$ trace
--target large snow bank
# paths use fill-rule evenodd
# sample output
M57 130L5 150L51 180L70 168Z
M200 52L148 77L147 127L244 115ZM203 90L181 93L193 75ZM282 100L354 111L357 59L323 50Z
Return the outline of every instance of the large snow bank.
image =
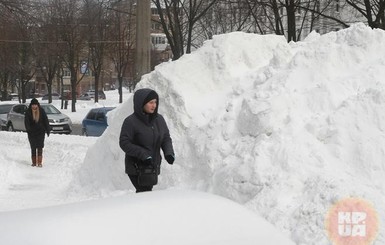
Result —
M344 197L357 196L372 202L380 217L380 223L385 223L385 184L384 180L385 170L385 98L385 31L373 30L360 23L350 28L321 36L313 32L304 42L287 44L284 37L238 33L216 36L197 51L176 61L160 65L151 73L143 77L138 87L151 87L160 94L160 111L168 122L174 142L177 160L172 168L165 164L158 188L162 189L170 187L198 189L221 195L241 203L263 215L269 221L288 234L299 244L329 244L324 229L325 214L332 204ZM117 144L122 120L133 111L131 98L116 110L110 121L110 126L105 133L88 152L83 167L75 177L74 192L85 191L100 195L109 195L113 192L133 188L124 174L124 155ZM384 227L377 238L380 243L385 243ZM95 181L83 183L82 178L88 181L91 176ZM79 182L85 187L81 190L77 189Z

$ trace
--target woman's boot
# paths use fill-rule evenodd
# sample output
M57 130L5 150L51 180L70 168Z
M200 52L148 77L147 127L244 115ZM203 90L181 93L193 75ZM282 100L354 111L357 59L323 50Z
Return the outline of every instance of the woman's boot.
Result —
M42 156L39 156L38 154L37 159L37 167L42 167Z
M36 156L31 156L32 161L32 165L31 166L35 167L37 162L37 160Z
M42 167L42 158L43 150L42 148L38 148L37 151L37 165L38 167Z

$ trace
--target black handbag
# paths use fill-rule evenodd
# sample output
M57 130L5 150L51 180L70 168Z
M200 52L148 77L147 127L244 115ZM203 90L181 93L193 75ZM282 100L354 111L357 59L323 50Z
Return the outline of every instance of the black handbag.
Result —
M149 166L145 166L147 167L139 167L138 170L138 185L141 186L152 186L157 184L158 182L158 175L156 170L157 169Z

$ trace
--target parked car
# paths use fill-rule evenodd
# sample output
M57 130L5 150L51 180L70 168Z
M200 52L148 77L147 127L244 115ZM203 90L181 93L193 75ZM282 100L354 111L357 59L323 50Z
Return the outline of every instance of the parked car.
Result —
M90 100L95 98L95 92L94 90L90 90L88 91L83 94L79 96L78 100ZM106 96L104 92L102 91L98 91L98 98L101 99L106 99Z
M95 108L91 109L83 120L82 123L82 131L83 135L88 136L99 136L103 134L108 125L107 122L107 113L115 108L116 107L101 107L99 108Z
M16 93L10 93L8 96L7 100L14 101L18 101L19 99L19 95Z
M60 100L61 98L61 96L57 93L52 93L52 100ZM49 96L49 94L45 94L44 96L43 94L42 100L48 100Z
M70 134L72 131L72 122L68 116L60 112L56 107L51 104L40 104L46 113L51 127L51 133ZM24 116L29 104L15 104L11 109L8 114L7 119L7 127L8 131L26 131L24 123Z
M83 93L85 94L80 95L78 99L79 100L92 100L90 99L94 97L92 97L87 93Z
M7 126L7 115L11 109L14 104L0 104L0 130L6 130Z

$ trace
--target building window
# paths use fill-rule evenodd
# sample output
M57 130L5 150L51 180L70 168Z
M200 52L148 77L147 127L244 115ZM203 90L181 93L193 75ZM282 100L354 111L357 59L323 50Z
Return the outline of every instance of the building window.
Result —
M64 69L63 72L65 74L62 74L66 77L70 77L71 76L71 72L67 69Z
M158 9L156 8L152 8L151 11L152 15L160 15L158 13Z
M161 24L157 23L155 25L155 30L162 30L162 28Z
M152 36L152 41L153 45L164 44L166 44L166 37L154 36L153 38Z

